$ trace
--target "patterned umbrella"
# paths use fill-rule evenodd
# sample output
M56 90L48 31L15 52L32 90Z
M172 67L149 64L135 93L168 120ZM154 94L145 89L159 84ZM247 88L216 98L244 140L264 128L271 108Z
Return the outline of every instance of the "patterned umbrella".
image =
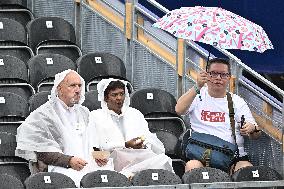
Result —
M273 46L267 35L262 27L242 17L231 12L218 7L207 7L198 6L194 7L184 7L171 11L157 21L153 26L165 30L179 38L188 39L195 41L201 42L222 48L223 49L237 49L261 52L261 53L268 49L273 49Z

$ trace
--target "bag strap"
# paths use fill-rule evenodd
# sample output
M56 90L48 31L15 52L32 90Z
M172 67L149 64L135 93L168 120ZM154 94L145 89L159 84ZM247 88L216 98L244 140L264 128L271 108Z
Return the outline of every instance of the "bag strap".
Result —
M227 93L228 109L229 109L230 125L231 125L232 133L235 143L236 144L237 144L236 139L235 131L235 127L234 112L233 103L231 94L228 91Z

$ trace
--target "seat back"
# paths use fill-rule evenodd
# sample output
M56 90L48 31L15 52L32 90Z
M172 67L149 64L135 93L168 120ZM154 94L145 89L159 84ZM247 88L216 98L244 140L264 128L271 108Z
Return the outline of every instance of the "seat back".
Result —
M0 5L3 6L3 5L6 6L12 6L10 5L17 6L22 6L27 8L27 0L7 0L3 1L0 1Z
M30 73L30 82L33 87L38 91L39 91L40 85L39 87L40 84L46 82L44 81L50 79L53 81L50 83L53 83L54 78L56 74L68 69L76 70L76 66L74 62L68 58L62 55L56 54L41 54L35 56L28 61L28 65ZM51 81L46 81L49 82Z
M232 180L237 182L246 181L268 181L279 180L283 180L283 177L275 170L269 167L265 166L248 166L250 167L245 167L240 169L232 175Z
M86 83L86 84L92 81L93 80L100 78L100 79L107 78L117 78L126 80L126 69L124 64L122 60L116 56L112 54L108 53L88 53L77 60L78 69L78 73L83 77Z
M0 92L0 117L1 121L16 121L9 118L14 118L18 120L24 120L26 116L27 118L28 112L28 105L27 101L20 96L16 94L12 93L4 92Z
M201 168L197 168L187 172L183 175L182 180L184 184L199 183L203 183L220 182L231 182L231 178L230 177L227 173L222 171L223 170L207 167L203 167Z
M5 82L6 83L10 83L10 81L6 82L4 81L6 80L13 79L17 81L17 82L21 82L28 83L29 79L28 78L28 71L26 63L25 63L21 60L15 57L7 55L0 55L0 79L1 83Z
M33 52L32 51L29 47L22 43L13 44L7 43L2 41L2 43L0 40L0 54L3 55L9 55L15 57L16 57L21 60L26 64L30 58L34 56Z
M0 165L0 174L7 174L15 177L21 181L23 184L26 179L27 178L31 175L28 163L26 162L1 162Z
M59 54L65 56L69 58L74 62L76 62L78 58L82 56L82 54L81 50L77 45L73 43L68 41L53 40L51 41L45 41L39 44L38 45L37 49L36 54L44 54L48 53L55 54Z
M26 189L45 189L50 188L48 189L55 188L76 188L76 186L73 180L69 177L61 173L53 172L41 172L33 175L32 175L26 179L24 183Z
M0 133L0 142L1 140L0 147L0 156L2 157L6 157L15 156L15 152L17 144L16 141L16 136L12 134L8 133L7 133L3 132L5 133Z
M146 115L154 112L158 112L158 113L162 112L171 113L174 115L176 115L175 109L176 101L175 97L173 95L166 91L156 88L147 88L145 89L141 89L136 91L131 95L131 99L130 106L137 109L143 113L143 115Z
M32 112L39 107L48 101L50 97L50 91L42 91L37 93L32 96L31 97L29 100L29 110L30 114Z
M6 189L24 189L24 186L20 180L13 176L6 174L0 174L0 180L1 186L5 188Z
M102 108L101 107L101 103L102 102L98 101L98 91L96 90L92 90L85 93L85 100L82 105L87 107L90 111L94 110Z
M0 5L0 18L8 18L16 21L20 23L25 27L26 27L27 23L31 21L34 17L33 13L31 11L20 5L4 5L6 6Z
M143 170L135 174L132 180L132 184L135 186L140 186L159 185L173 185L180 184L182 183L180 177L175 174L169 171L161 169L146 169L148 170Z
M80 184L81 182L81 187L85 188L98 187L126 187L131 185L131 183L126 176L120 173L114 171L106 170L99 170L87 174L82 177Z
M0 125L0 133L7 133L13 135L15 135L16 137L17 133L17 129L21 124L23 122L2 122L1 120Z
M0 31L0 41L11 41L20 42L26 44L27 44L27 39L25 27L20 23L14 20L6 18L0 18L0 22L3 27Z
M72 25L67 21L59 17L40 17L35 19L28 23L27 28L28 34L28 38L29 46L34 50L32 51L36 52L36 48L38 44L45 41L52 40L57 40L68 41L76 44L76 40L75 31Z

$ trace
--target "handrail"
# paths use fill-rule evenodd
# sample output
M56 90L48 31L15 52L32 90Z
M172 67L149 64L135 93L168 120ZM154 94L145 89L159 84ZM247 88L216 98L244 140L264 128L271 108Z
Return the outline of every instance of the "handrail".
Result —
M160 10L165 13L169 12L169 10L154 0L148 0L146 1L153 5Z

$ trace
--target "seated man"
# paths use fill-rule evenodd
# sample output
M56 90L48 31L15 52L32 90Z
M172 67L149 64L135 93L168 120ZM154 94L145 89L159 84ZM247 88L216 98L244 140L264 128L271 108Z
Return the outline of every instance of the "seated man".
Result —
M176 111L179 115L186 114L190 119L192 131L213 135L231 143L235 144L234 138L232 132L229 115L228 102L226 96L226 90L228 86L231 74L230 69L230 63L224 59L216 58L208 61L208 68L207 72L203 71L198 74L196 85L178 99L176 106ZM256 123L245 101L240 97L234 94L231 94L232 98L235 115L234 114L235 126L235 132L236 140L239 152L239 158L235 160L231 169L231 173L236 171L240 168L253 165L249 161L247 154L244 150L244 140L243 136L248 136L252 138L258 138L260 134L258 125ZM186 171L205 166L202 162L196 159L192 159L186 163ZM242 115L244 115L245 123L241 128L240 125Z
M24 158L30 161L33 166L33 170L30 172L35 173L41 171L60 172L67 175L73 179L78 186L80 179L85 173L86 169L84 169L88 163L89 159L87 158L91 157L92 145L88 146L91 141L87 131L89 112L87 108L81 105L84 101L85 87L84 81L77 72L70 70L66 70L55 75L54 85L51 92L51 97L48 102L47 102L32 112L20 126L17 131L17 142L16 155Z
M90 118L89 127L93 127L95 131L96 139L95 145L98 149L112 152L110 156L114 161L113 169L120 172L128 177L132 176L138 171L146 169L165 169L171 171L173 171L171 164L171 159L164 154L165 152L164 146L157 136L149 131L147 122L144 118L143 114L136 109L129 107L130 100L128 91L126 87L127 83L124 81L112 79L104 79L97 84L98 94L98 98L101 103L102 109L95 110L90 113ZM101 159L97 158L96 161L99 166L105 166L109 159Z

